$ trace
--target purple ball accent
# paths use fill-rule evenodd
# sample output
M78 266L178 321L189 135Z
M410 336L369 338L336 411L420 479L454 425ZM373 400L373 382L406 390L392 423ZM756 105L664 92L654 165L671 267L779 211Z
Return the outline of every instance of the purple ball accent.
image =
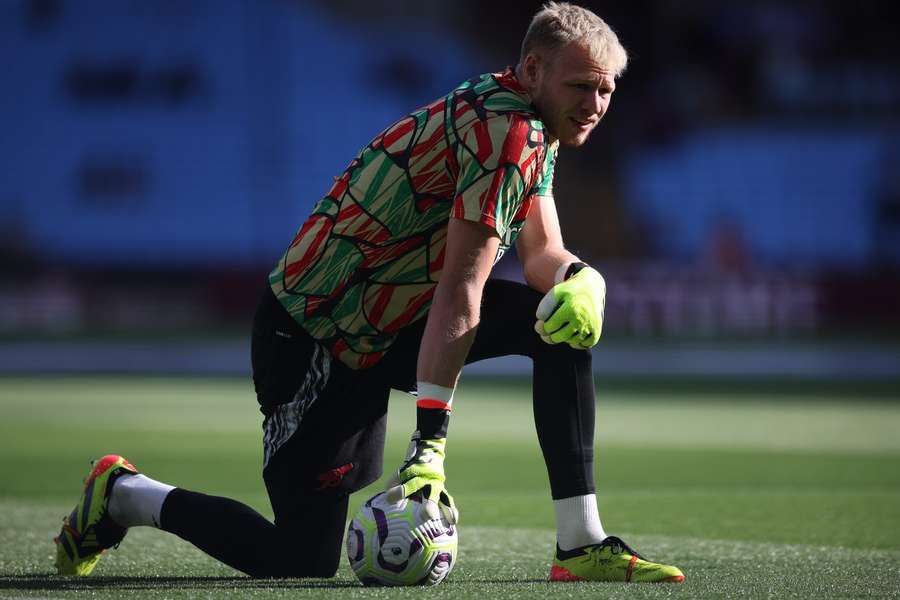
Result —
M409 556L412 556L422 548L422 543L418 538L414 538L410 545L409 552Z
M453 535L453 530L452 526L448 529L435 522L429 521L423 528L423 534L432 541L443 535Z
M434 559L431 564L427 574L417 582L417 585L427 585L431 582L429 578L431 573L439 563L444 562L448 564L448 565L452 563L452 555L447 552L441 552Z
M373 502L377 499L384 494L384 492L380 492L366 501L364 506L367 507L371 508Z
M389 533L386 517L383 511L372 506L372 511L376 522L379 539L379 546L383 545Z
M354 562L359 562L363 557L365 548L364 547L363 532L355 528L353 528L351 523L351 527L348 532L348 536L353 534L356 538L356 546L357 552L355 556L349 558Z
M404 571L407 567L409 563L409 559L399 564L395 564L387 563L384 559L383 553L378 551L377 557L377 561L380 567L384 569L393 573L400 573Z

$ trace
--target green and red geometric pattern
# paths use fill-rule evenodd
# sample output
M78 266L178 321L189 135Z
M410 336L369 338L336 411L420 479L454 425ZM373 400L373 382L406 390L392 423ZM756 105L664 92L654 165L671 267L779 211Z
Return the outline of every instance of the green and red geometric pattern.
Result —
M269 277L275 295L306 331L330 349L333 355L352 368L366 368L375 364L389 348L400 329L427 315L443 264L448 222L451 217L481 222L495 229L502 241L498 258L514 242L535 196L550 195L558 143L548 144L544 126L510 68L501 73L487 74L466 81L450 94L408 115L382 132L359 153L316 206Z

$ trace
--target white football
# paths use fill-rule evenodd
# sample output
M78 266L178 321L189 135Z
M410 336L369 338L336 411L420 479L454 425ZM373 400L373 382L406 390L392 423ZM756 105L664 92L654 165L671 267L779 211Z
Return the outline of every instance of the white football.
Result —
M417 493L394 504L388 501L384 491L369 499L356 514L348 527L346 543L347 555L352 569L364 585L406 586L411 585L436 585L445 579L455 565L458 552L458 537L456 527L442 518L432 518L425 512L422 498Z

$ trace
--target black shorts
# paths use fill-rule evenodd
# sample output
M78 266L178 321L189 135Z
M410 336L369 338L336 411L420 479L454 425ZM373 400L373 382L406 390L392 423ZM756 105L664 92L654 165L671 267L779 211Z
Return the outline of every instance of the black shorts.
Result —
M327 501L328 496L338 500L378 479L382 472L387 406L390 390L415 391L417 356L426 318L402 330L387 354L372 368L361 370L351 369L336 359L297 324L267 287L254 318L251 356L255 389L264 418L264 477L276 518L315 498ZM484 290L480 326L466 363L492 357L515 354L530 355L530 345L542 343L533 330L534 314L542 295L521 283L489 279Z

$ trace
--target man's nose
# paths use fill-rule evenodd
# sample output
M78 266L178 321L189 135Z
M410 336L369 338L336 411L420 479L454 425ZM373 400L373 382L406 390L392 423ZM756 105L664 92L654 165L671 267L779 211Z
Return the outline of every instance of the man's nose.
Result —
M583 109L593 115L602 114L604 103L603 97L597 90L589 94L583 105Z

